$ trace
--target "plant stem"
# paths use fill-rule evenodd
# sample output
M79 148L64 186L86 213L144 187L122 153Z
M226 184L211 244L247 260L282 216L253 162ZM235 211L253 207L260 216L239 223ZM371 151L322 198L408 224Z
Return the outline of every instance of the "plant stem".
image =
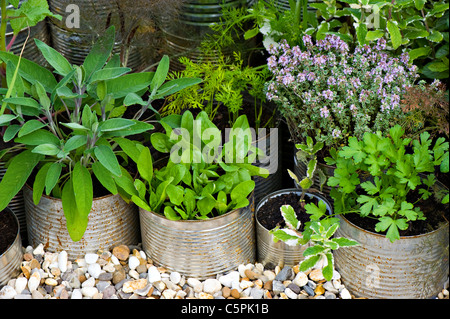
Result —
M0 51L6 52L6 37L7 19L8 19L6 15L6 0L0 0L2 17L0 27L0 38L1 36L0 43Z

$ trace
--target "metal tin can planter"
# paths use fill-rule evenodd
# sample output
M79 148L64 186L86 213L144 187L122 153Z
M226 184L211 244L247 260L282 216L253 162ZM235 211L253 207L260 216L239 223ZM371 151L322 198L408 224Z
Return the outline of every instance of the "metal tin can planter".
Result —
M300 197L301 193L297 188L291 188L289 189L285 189L274 192L265 197L257 204L255 216L256 220L257 253L257 260L269 268L273 268L277 265L281 267L286 266L293 266L304 260L303 253L305 249L309 247L309 244L304 245L290 246L282 241L274 242L274 236L268 232L271 231L266 228L260 223L259 219L261 207L270 199L276 197L285 195L290 193L294 193ZM313 194L307 193L306 195L310 197L315 197L320 199L326 203L328 212L332 212L332 207L325 197L318 194Z
M8 205L8 207L16 216L18 220L20 227L20 233L22 241L27 242L26 220L24 203L23 196L23 192L19 190L19 193L14 197L13 198ZM1 181L5 173L6 173L5 162L0 161L0 181Z
M112 53L120 53L121 47L128 40L123 40L122 30L128 30L128 28L133 22L133 18L123 12L127 9L121 7L120 1L101 0L97 1L91 0L81 0L76 2L69 0L49 0L49 6L51 11L62 16L63 20L51 19L49 20L50 31L53 47L64 56L72 64L81 65L86 57L89 53L93 44L97 40L97 36L110 25L116 25L116 42ZM134 37L131 42L129 56L127 62L127 66L134 70L141 69L154 62L152 60L155 50L149 50L148 46L141 45L141 41L136 39L142 32L138 31L134 33ZM78 19L74 19L74 15L78 15ZM148 28L148 30L154 30L154 28ZM148 8L142 8L144 11ZM151 33L146 33L147 36Z
M444 283L448 279L449 267L448 257L449 251L449 223L434 231L416 236L404 236L392 243L383 235L365 230L355 225L342 216L339 216L341 220L340 227L334 235L338 237L346 237L356 240L361 245L345 249L341 249L334 251L335 266L341 275L347 289L357 297L398 299L431 298L435 296L442 290Z
M165 48L166 52L171 58L171 70L178 71L182 70L184 67L177 59L184 55L196 63L205 62L215 63L219 52L213 51L208 57L199 49L201 42L207 34L211 32L210 25L215 23L219 23L222 16L222 8L236 8L250 5L252 1L248 0L190 0L182 3L180 10L178 15L174 16L161 17L161 28L165 42ZM233 50L237 50L237 48L228 48L224 50L223 54L227 55L231 54Z
M143 249L154 262L172 271L176 271L186 276L203 279L238 268L239 264L255 263L254 214L254 202L250 199L250 205L244 208L234 210L223 215L206 220L186 220L172 221L159 214L139 208Z
M20 266L23 258L22 249L22 245L20 233L20 227L17 218L9 208L7 208L0 212L0 214L8 214L12 217L15 222L17 230L16 235L14 240L11 244L4 252L0 251L0 286L5 285L12 278L16 277L20 272Z
M69 260L74 260L89 252L95 252L100 249L109 250L119 244L130 245L139 243L140 236L139 229L139 219L137 207L133 204L128 204L118 195L110 195L94 198L91 210L89 214L89 220L86 231L81 240L74 243L68 233L61 200L56 198L43 195L38 206L34 205L32 197L32 190L28 185L23 188L24 194L28 236L29 244L34 247L43 242L45 248L49 251L55 252L65 250L68 254Z
M255 203L258 203L265 196L281 188L282 182L282 167L281 156L282 152L281 145L281 136L278 125L276 128L266 129L267 134L259 138L254 142L255 146L263 150L268 160L257 161L254 165L268 170L270 174L266 179L258 176L255 177L255 188L254 193L255 199Z

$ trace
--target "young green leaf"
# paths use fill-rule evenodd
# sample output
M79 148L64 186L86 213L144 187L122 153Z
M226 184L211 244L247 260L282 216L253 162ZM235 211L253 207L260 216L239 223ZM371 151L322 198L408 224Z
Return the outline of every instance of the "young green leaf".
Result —
M297 218L296 214L292 206L290 205L282 205L280 209L282 215L285 221L287 226L295 230L299 229L301 223Z
M88 222L88 218L87 214L80 212L77 206L76 195L73 187L72 178L70 178L65 184L62 191L62 196L61 196L64 215L66 219L67 229L72 240L75 242L79 241L83 236L86 230Z
M65 76L73 70L72 66L65 57L56 50L40 40L36 38L34 40L37 46L45 58L48 63L54 68L56 72L63 76Z
M151 183L151 181L153 174L153 166L151 154L149 148L143 148L137 162L137 165L140 176L149 183Z
M99 162L107 169L113 174L116 176L120 176L121 175L121 171L119 163L116 156L110 146L104 145L97 145L94 149L94 153Z
M52 163L47 163L41 167L37 173L35 177L35 180L33 184L33 201L35 205L38 205L42 196L45 187L45 183L48 170Z
M91 176L87 168L82 165L81 162L77 162L74 166L71 180L73 184L73 192L75 199L77 210L79 215L82 220L87 217L92 208L93 196L93 186Z
M111 193L113 194L117 194L118 192L115 181L111 175L111 172L107 169L98 161L97 161L93 163L92 164L92 170L94 174L97 179L102 185L104 187Z
M48 169L45 179L45 183L46 195L50 195L50 193L53 189L59 180L61 172L63 166L62 164L58 162L53 162Z

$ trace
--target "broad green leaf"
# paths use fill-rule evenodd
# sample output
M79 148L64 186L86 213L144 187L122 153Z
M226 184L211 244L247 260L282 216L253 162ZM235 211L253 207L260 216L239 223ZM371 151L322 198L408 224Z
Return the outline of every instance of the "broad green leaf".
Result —
M415 6L417 10L422 10L424 6L427 1L428 0L414 0Z
M325 251L327 249L321 245L317 244L307 248L303 253L303 255L304 257L317 255Z
M101 163L97 161L92 164L92 170L94 174L97 179L102 185L106 189L112 194L117 194L118 192L115 181L114 180L112 176L110 171L104 167Z
M294 231L290 229L282 229L276 228L270 231L270 232L274 237L274 241L277 242L278 240L282 240L286 245L291 246L296 246L298 245L300 240L301 240L301 236Z
M141 105L146 105L147 103L142 98L142 97L133 92L127 94L123 102L125 106L136 105L136 104Z
M305 205L305 209L306 213L311 215L310 218L310 219L315 221L318 220L324 216L325 216L326 212L326 204L321 199L318 204L319 205L317 205L313 203L309 203Z
M319 255L315 255L308 258L307 258L300 263L300 271L304 271L303 272L308 270L315 266L318 261L320 260L321 256Z
M428 37L427 35L427 39L433 42L438 43L442 41L443 40L443 36L442 33L436 30L433 30L431 34Z
M431 47L423 47L415 49L409 51L409 56L411 61L412 61L420 57L427 56L429 55L431 51Z
M360 244L358 242L351 239L350 239L343 237L339 237L337 238L333 238L332 241L336 242L339 246L340 247L346 247L358 245Z
M47 92L52 92L57 83L55 78L51 71L35 63L24 58L22 58L20 64L19 70L18 72L22 78L33 84L39 81ZM0 60L2 60L6 63L10 60L14 65L16 67L18 63L19 57L13 53L0 51Z
M45 182L48 170L52 163L47 163L41 167L37 173L33 184L33 201L35 205L38 205L42 196L45 186Z
M135 73L127 74L117 78L105 81L107 88L107 95L112 94L114 99L117 99L125 97L130 93L134 92L138 92L142 90L147 89L150 84L154 74L153 72L141 72Z
M138 142L134 141L124 138L118 137L113 139L120 147L125 153L127 155L136 163L138 162L141 152L138 148L137 146Z
M78 212L83 219L87 217L92 207L93 199L93 186L91 176L87 168L83 166L79 161L74 166L72 174L73 191Z
M45 179L45 183L46 195L50 195L50 193L53 189L57 183L60 177L61 172L63 165L58 162L54 162L56 163L52 163L47 172Z
M13 140L17 143L22 143L26 145L39 145L45 143L50 144L59 145L60 142L58 138L47 130L40 129L31 133L15 139Z
M75 135L70 138L67 141L64 146L63 149L65 152L69 152L78 148L85 145L87 142L87 136L85 135Z
M33 153L37 153L39 154L53 156L58 154L60 150L56 145L52 144L43 144L36 146L32 151Z
M331 238L334 234L338 228L339 226L339 224L337 223L332 225L327 229L326 234L326 238Z
M18 131L23 127L17 124L12 124L14 125L9 125L6 129L3 138L4 142L8 142L15 138L15 137L18 132Z
M2 126L8 123L17 118L17 116L12 114L2 114L4 115L0 115L0 126Z
M136 124L137 123L129 119L123 118L113 118L107 120L103 122L99 125L99 129L101 132L105 132L116 131L128 128Z
M83 65L85 72L87 81L89 80L94 73L104 67L107 60L110 56L114 45L115 35L115 26L110 26L105 32L94 44L89 53L85 59Z
M132 195L131 199L136 205L147 211L151 212L152 210L150 206L138 196L136 195Z
M380 30L376 30L374 31L368 31L366 34L365 41L373 41L378 39L384 36L384 32Z
M322 270L322 274L327 281L331 281L333 274L334 266L333 268L334 263L333 260L333 256L331 252L326 253L327 262L327 266L325 266Z
M398 27L396 21L390 20L387 23L387 28L389 32L392 43L393 48L396 49L402 44L402 36Z
M37 109L39 108L39 104L35 99L26 97L12 97L10 98L6 98L2 101L9 103L7 104L10 104L25 106L29 106Z
M211 195L209 195L197 201L197 206L198 210L202 216L206 216L210 213L211 213L213 209L215 206L216 201L215 200Z
M18 134L18 137L21 137L28 134L33 132L45 126L46 126L43 122L36 120L33 119L26 122L25 123L22 127Z
M167 219L176 221L181 219L180 215L175 212L172 207L168 206L165 206L164 210L164 214Z
M9 165L5 174L0 182L0 212L7 206L8 206L13 197L20 191L25 184L34 168L38 164L40 160L42 160L43 156L39 154L32 153L31 150L26 150L15 156L11 161Z
M72 66L65 57L56 50L49 46L47 44L36 38L34 40L37 46L47 61L56 71L58 73L64 76L68 74L73 70Z
M116 176L120 176L121 175L121 171L119 163L116 156L110 146L104 145L97 145L94 149L94 153L99 162L107 169L113 174Z
M280 209L282 215L288 227L294 229L299 229L301 222L297 219L296 214L292 206L290 205L282 205Z
M88 222L88 218L87 214L81 213L77 206L76 196L74 192L74 186L73 188L72 178L65 183L62 192L62 203L64 214L66 221L67 229L72 240L75 242L79 241L83 236L86 230Z
M90 84L100 81L104 81L116 78L127 73L131 71L131 69L126 67L116 67L112 68L106 68L95 71L90 79Z
M166 189L167 194L171 203L178 206L181 205L181 204L183 200L184 191L183 187L179 186L176 186L172 184L169 184Z
M169 68L169 57L165 54L162 59L160 61L157 68L153 78L151 82L151 88L154 92L165 82Z
M151 183L151 182L153 175L153 165L151 153L149 148L145 147L146 148L143 148L139 156L137 163L138 171L141 177L149 183Z
M156 99L164 98L165 97L171 95L188 87L198 84L202 82L202 79L198 78L189 78L185 77L183 78L174 79L169 81L168 81L162 85L160 87L157 92L157 94L153 97Z
M248 180L250 181L245 181L240 183L231 191L230 196L232 200L233 201L237 201L247 197L251 194L255 187L255 182L252 180Z

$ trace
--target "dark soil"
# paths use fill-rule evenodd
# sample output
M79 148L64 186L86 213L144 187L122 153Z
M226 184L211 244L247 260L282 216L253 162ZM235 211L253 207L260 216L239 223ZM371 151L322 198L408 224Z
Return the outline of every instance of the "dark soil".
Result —
M269 230L271 230L277 226L279 226L282 228L286 226L283 218L281 214L280 209L282 205L291 205L296 213L297 218L301 223L299 230L303 232L304 224L309 221L309 216L299 202L301 196L294 193L289 193L283 195L271 198L258 210L257 217L262 226ZM318 198L311 199L307 196L305 196L305 200L306 204L313 202L317 204Z
M8 210L4 210L0 212L0 256L13 244L17 234L18 230L18 226L14 217L11 212L7 211Z
M422 220L413 221L409 223L409 227L405 230L399 230L400 236L415 236L427 233L438 229L450 220L449 213L449 208L448 204L444 205L439 203L432 197L424 201L423 200L414 206L420 207L421 211L423 212L426 219ZM345 216L350 222L359 227L372 232L375 232L375 226L379 221L378 219L370 218L365 217L365 218L360 217L359 214L355 214L346 214ZM416 191L407 196L408 202L413 203L417 200L418 196ZM382 234L387 234L384 231Z

